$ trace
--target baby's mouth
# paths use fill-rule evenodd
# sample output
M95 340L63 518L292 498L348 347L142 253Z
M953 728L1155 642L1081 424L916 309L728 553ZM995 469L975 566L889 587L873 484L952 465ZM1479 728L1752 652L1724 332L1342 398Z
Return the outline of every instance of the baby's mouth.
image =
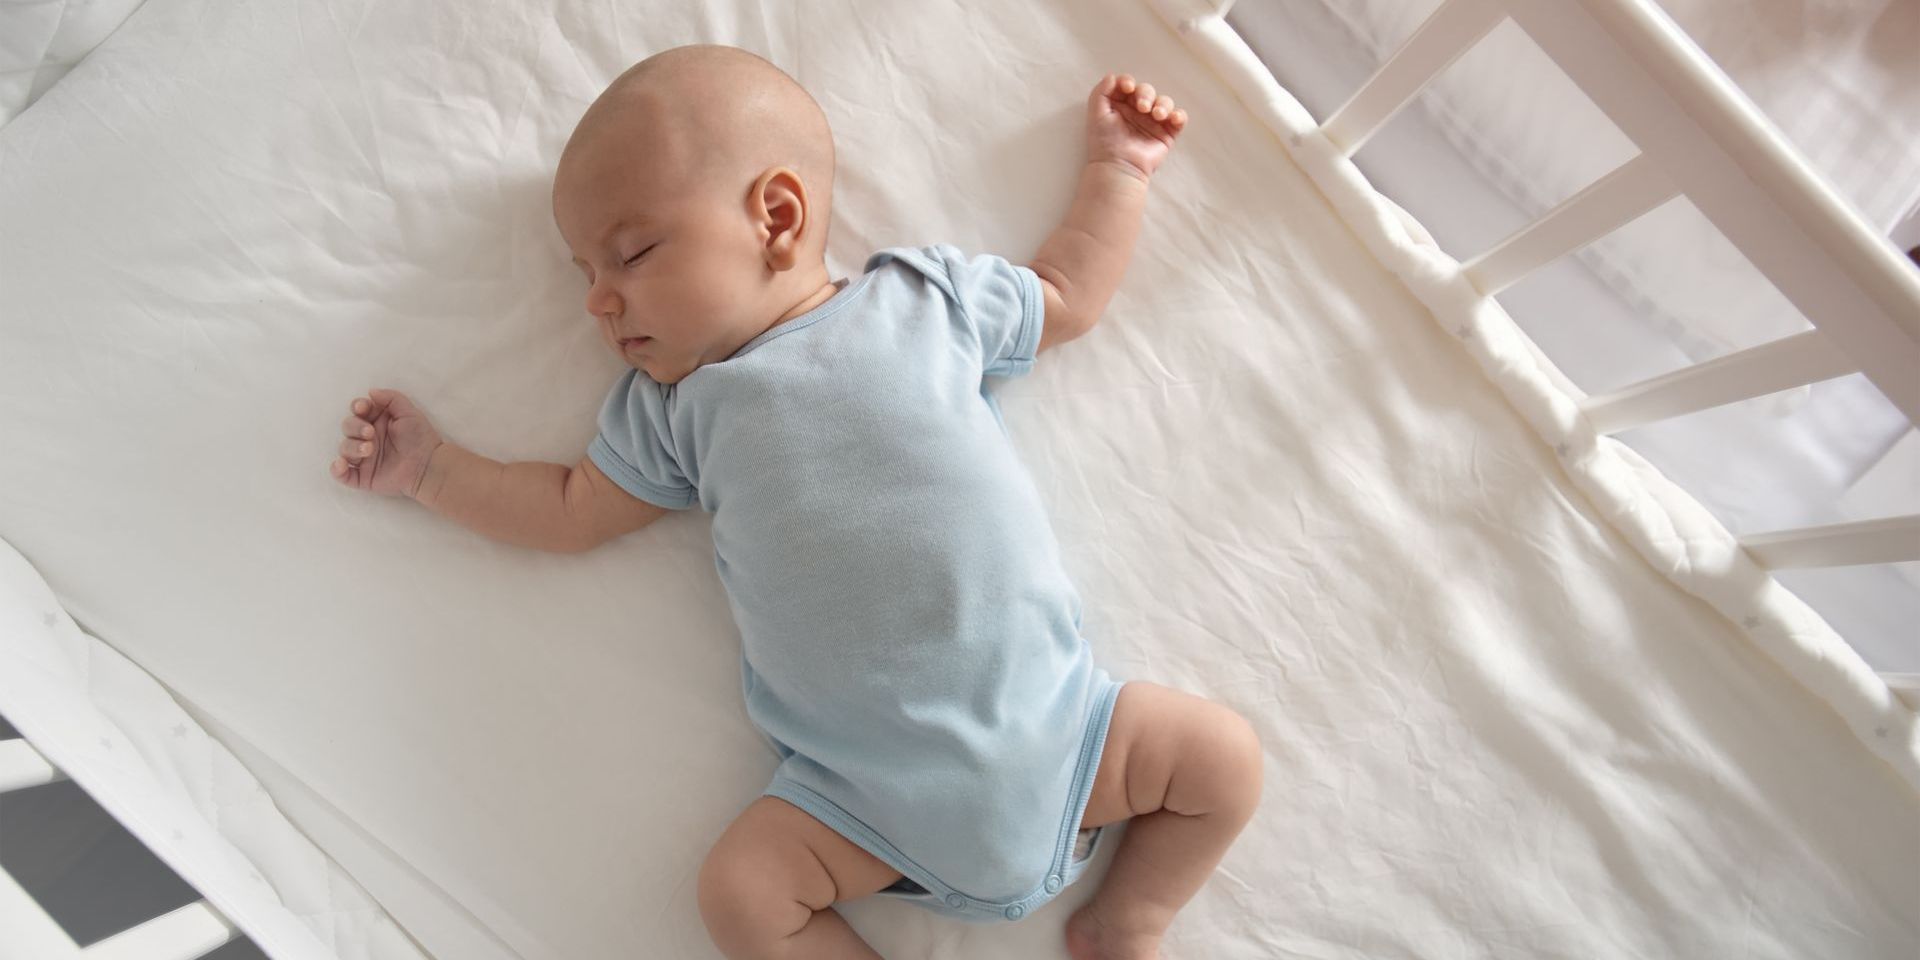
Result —
M620 348L625 350L651 343L653 339L652 337L642 336L643 337L623 338L619 341Z

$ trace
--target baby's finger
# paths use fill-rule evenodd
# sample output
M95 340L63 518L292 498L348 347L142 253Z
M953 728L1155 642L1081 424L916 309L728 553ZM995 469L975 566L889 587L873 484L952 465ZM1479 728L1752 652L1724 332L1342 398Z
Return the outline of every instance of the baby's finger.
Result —
M349 437L370 438L374 437L374 429L371 424L356 416L345 418L342 423L343 434Z
M408 399L404 394L396 390L380 388L369 389L368 395L376 410L394 410L397 414L406 408Z
M1134 94L1133 101L1135 108L1140 112L1146 112L1152 107L1156 93L1154 87L1149 83L1141 83Z
M348 464L343 460L336 459L331 468L336 479L342 484L356 488L360 486L360 468Z
M374 413L372 401L365 397L360 397L351 402L350 407L350 411L357 416L364 418L370 417Z
M1134 92L1136 88L1136 81L1128 74L1122 73L1118 78L1116 84L1116 88L1120 94L1130 94Z
M1172 130L1176 133L1183 130L1188 120L1187 113L1182 109L1175 109L1173 113L1168 119L1168 123Z
M1152 118L1156 120L1165 120L1170 114L1174 108L1172 98L1162 94L1153 101L1151 112Z
M340 446L340 453L351 464L356 464L362 459L372 454L374 445L370 442L354 438L342 439Z
M1103 116L1113 107L1113 98L1116 94L1119 78L1114 74L1107 74L1093 89L1088 98L1087 109L1090 119Z

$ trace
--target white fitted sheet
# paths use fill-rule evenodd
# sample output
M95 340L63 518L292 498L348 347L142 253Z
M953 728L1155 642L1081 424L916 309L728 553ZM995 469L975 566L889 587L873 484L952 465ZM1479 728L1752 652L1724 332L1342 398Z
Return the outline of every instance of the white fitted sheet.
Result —
M6 124L48 90L109 35L144 0L6 0L0 3L0 127Z
M1091 2L967 9L875 3L620 6L153 1L0 138L0 449L34 452L0 458L0 533L38 567L70 610L183 698L273 790L274 800L432 952L450 958L708 957L692 883L705 849L773 769L738 700L737 652L702 516L683 513L586 556L549 557L489 543L404 504L338 489L326 474L345 400L371 384L408 389L451 437L494 456L571 462L584 449L601 394L619 369L578 316L580 290L546 212L549 168L580 109L626 62L671 43L720 39L764 52L817 94L834 125L841 155L829 265L843 274L880 245L938 240L1024 258L1066 206L1077 162L1083 94L1103 70L1132 69L1179 95L1195 122L1156 184L1135 264L1101 327L1000 391L1010 428L1047 500L1099 660L1119 677L1162 682L1219 698L1253 718L1268 754L1259 816L1169 936L1169 957L1590 955L1904 956L1920 945L1910 852L1919 841L1910 711L1883 703L1885 760L1740 627L1650 566L1558 462L1555 452L1221 81L1142 5ZM1060 928L1085 885L1018 925L961 926L896 903L857 903L847 913L888 957L1059 957Z

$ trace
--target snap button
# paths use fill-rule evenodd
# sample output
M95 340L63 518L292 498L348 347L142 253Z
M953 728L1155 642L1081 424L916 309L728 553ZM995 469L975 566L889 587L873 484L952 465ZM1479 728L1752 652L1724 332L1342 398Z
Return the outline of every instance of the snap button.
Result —
M1046 878L1044 885L1045 890L1049 893L1054 893L1058 892L1063 882L1059 876L1054 875Z
M944 899L948 906L958 909L965 905L965 898L956 893L950 894Z
M1005 916L1010 920L1015 920L1019 919L1023 916L1025 911L1022 906L1017 904L1008 907L1005 911Z

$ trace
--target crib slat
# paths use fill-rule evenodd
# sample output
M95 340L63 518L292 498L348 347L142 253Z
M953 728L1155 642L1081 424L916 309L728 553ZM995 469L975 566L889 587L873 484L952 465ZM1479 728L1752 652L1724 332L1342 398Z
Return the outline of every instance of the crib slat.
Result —
M179 908L81 949L35 899L6 871L0 868L0 960L198 960L229 942L239 932L223 915L204 900ZM0 791L62 778L60 774L23 740L0 741Z
M23 739L0 741L0 793L16 790L31 786L55 782L66 778L63 774L43 757Z
M204 901L198 901L129 929L90 946L77 955L84 960L195 960L227 943L237 931L226 918Z
M22 886L11 875L0 869L0 960L195 960L223 946L237 934L236 928L204 900L190 904L81 949Z
M1913 422L1920 423L1920 275L1801 158L1786 139L1652 0L1528 0L1510 4L1510 16L1641 151L1653 157L1704 217Z
M1599 239L1676 196L1679 190L1644 153L1634 157L1464 266L1469 278L1481 292L1491 297L1535 270Z
M1779 531L1744 538L1741 545L1767 569L1856 565L1920 560L1920 514Z
M1506 5L1498 0L1446 0L1360 89L1322 125L1321 132L1343 155L1352 156L1372 134L1448 66L1483 37L1506 16Z
M65 960L79 956L76 945L44 910L11 875L0 869L0 960Z
M1606 394L1590 397L1581 403L1581 409L1598 432L1612 433L1649 423L1852 373L1857 368L1815 329L1804 332L1698 364Z

